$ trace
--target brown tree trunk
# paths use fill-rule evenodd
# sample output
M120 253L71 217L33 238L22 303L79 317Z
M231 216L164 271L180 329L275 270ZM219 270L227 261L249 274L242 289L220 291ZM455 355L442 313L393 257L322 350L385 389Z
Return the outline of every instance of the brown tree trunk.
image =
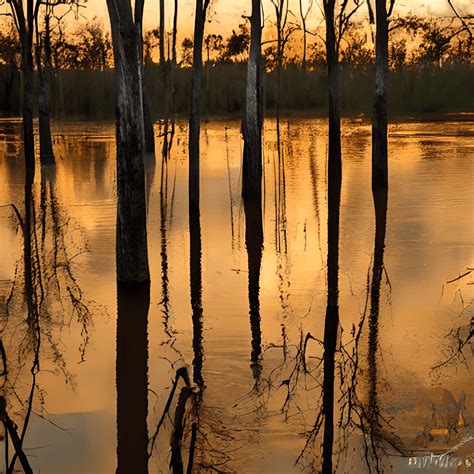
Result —
M135 26L137 41L138 52L140 64L141 87L142 91L143 123L144 121L144 138L145 152L150 153L154 153L155 149L155 142L153 122L150 107L149 98L145 81L145 76L143 56L143 33L142 28L143 20L144 0L139 0L135 2Z
M168 85L168 65L165 58L165 40L166 36L165 23L165 0L160 0L159 5L159 33L160 37L159 44L159 58L161 98L163 106L164 118L166 122L165 133L167 133L167 123L169 116L169 103L170 91Z
M388 189L388 161L387 138L387 94L388 72L388 22L386 4L385 0L376 0L376 66L375 93L372 123L372 188L374 193L376 189Z
M23 90L22 110L23 118L23 137L24 145L25 165L29 172L34 175L35 162L34 143L33 114L33 68L32 41L26 31L21 35L22 56Z
M172 64L176 66L177 58L176 46L177 40L176 42L177 36L177 32L178 10L178 0L174 0L174 9L173 20L172 41Z
M301 67L303 71L306 71L306 60L307 40L307 36L306 21L307 15L305 15L303 9L302 0L299 0L300 13L302 22L303 32L303 48L302 63Z
M246 106L244 126L244 149L243 184L242 194L244 198L253 200L257 206L261 204L262 158L262 145L263 99L263 74L261 54L261 17L260 0L252 0L251 31L251 39L249 57L247 69L246 100Z
M121 283L140 284L149 281L147 242L145 184L143 153L144 141L142 82L140 71L141 67L137 42L137 36L129 0L107 0L107 4L111 23L116 79L117 102L116 115L117 177L117 233L116 246L117 268L117 281Z
M260 0L252 0L251 31L251 36L249 56L247 68L246 103L244 126L244 146L242 192L244 203L246 226L246 245L248 257L248 268L249 272L248 285L249 310L252 339L251 366L254 378L257 384L260 378L261 366L260 362L261 348L261 338L259 288L263 241L262 196L262 135L263 113L263 68L261 54L261 9Z
M160 69L163 69L165 66L165 0L160 0L159 3L159 51Z
M329 88L329 135L328 158L328 238L327 275L328 285L327 306L324 337L324 373L323 396L324 429L323 446L323 472L332 473L332 456L334 437L334 391L335 357L339 319L338 294L339 246L339 213L342 173L340 131L340 96L339 65L334 20L335 0L324 0L324 7L326 22L326 46Z
M38 101L39 123L40 162L42 166L47 165L54 165L55 161L52 144L51 129L50 98L51 94L51 77L52 73L51 69L50 56L51 49L50 44L50 26L49 15L45 15L44 47L39 40L36 50L36 58L39 82ZM40 40L39 32L36 37Z
M194 33L193 62L193 81L191 106L189 122L189 199L190 213L199 211L200 181L200 126L201 106L202 92L202 50L204 31L204 25L208 0L200 0L196 0L196 7Z
M145 151L148 153L155 153L155 140L154 129L149 99L148 93L144 78L144 68L142 64L142 73L143 83L142 87L143 103L144 124L145 146Z
M176 48L177 40L177 33L178 11L178 0L175 0L174 5L173 23L172 32L172 53L170 69L170 92L171 96L170 101L170 111L172 119L172 126L171 124L172 135L174 132L174 128L176 112L176 93L175 76L177 65L177 52Z

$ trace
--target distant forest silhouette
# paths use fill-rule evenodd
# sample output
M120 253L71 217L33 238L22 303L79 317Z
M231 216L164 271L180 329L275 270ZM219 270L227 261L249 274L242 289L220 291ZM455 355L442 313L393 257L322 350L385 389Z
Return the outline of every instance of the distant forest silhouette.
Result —
M408 16L392 20L389 50L390 101L389 109L392 114L451 112L471 112L474 106L474 92L462 86L473 81L472 54L472 38L455 18L426 18ZM115 94L111 35L97 18L90 22L78 24L68 32L58 19L50 30L52 77L51 112L54 119L113 119ZM209 34L204 37L203 48L204 72L204 109L208 115L238 116L244 110L246 71L250 37L248 20L244 20L227 36ZM279 100L282 112L303 111L316 113L327 106L327 87L326 60L322 36L317 32L309 33L313 41L303 48L302 27L289 21L284 32L283 54L281 60L281 87L285 92ZM340 45L342 109L345 114L371 113L375 55L372 31L367 23L350 23ZM10 24L0 32L0 117L21 116L21 46L15 26ZM154 119L164 116L161 105L164 96L162 74L172 63L171 38L165 40L163 64L159 59L160 32L158 28L144 32L143 53L145 77ZM175 115L187 116L191 95L193 42L189 37L178 42L177 65L174 75L176 94ZM279 62L276 41L265 39L262 43L262 57L266 73L265 86L265 108L271 114L276 108L276 71Z

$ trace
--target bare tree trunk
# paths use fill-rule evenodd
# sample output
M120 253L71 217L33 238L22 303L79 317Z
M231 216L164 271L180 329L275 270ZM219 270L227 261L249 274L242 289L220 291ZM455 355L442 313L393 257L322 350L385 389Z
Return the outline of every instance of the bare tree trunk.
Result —
M33 114L33 67L32 44L32 39L29 38L29 33L25 32L21 35L22 53L23 92L22 115L23 113L23 138L24 144L25 166L34 175L35 162L34 143Z
M324 337L324 376L323 399L324 428L323 449L323 472L328 473L332 472L332 456L334 437L334 389L335 357L339 316L338 298L339 242L339 213L342 172L340 135L340 98L339 65L334 20L335 0L324 0L324 7L326 22L326 49L328 69L329 93L329 135L328 158L328 254L327 258L328 284L327 306Z
M196 0L196 6L194 36L193 59L193 79L191 108L189 121L189 199L190 213L199 211L200 181L200 123L201 109L202 87L202 50L204 31L204 25L208 0L200 0Z
M145 151L148 153L154 153L155 149L155 142L154 129L150 106L149 97L146 85L143 79L143 101L144 123L145 147ZM144 69L142 64L143 73L142 71L142 77L144 77Z
M377 189L388 189L388 162L387 139L387 94L388 72L388 21L386 4L386 0L376 0L376 66L375 93L372 123L372 188L374 192Z
M172 65L176 65L177 61L176 42L177 32L178 10L178 0L174 0L174 10L173 21L172 42Z
M282 40L281 11L279 14L277 9L277 47L276 70L276 101L276 117L278 133L279 133L280 119L280 109L281 87L281 80L282 54ZM284 0L280 0L283 6Z
M203 353L202 348L202 287L201 256L200 205L199 201L200 197L200 124L202 81L202 50L206 12L209 0L196 0L193 59L193 82L191 108L189 122L189 219L190 241L190 270L191 298L193 326L193 350L194 354L193 365L193 374L194 382L202 389L204 385L202 374Z
M160 69L165 67L165 0L160 0L159 3L159 42Z
M244 146L242 192L244 203L246 226L245 231L249 273L248 288L250 322L252 337L251 365L254 378L257 384L259 382L261 370L260 358L261 352L261 339L259 287L263 242L262 195L262 135L263 113L263 68L261 54L261 37L262 33L261 20L261 0L252 0L251 31L251 36L249 56L247 67L246 104L244 127Z
M116 246L117 268L117 279L118 283L139 284L150 280L148 263L146 217L145 183L143 154L144 140L143 105L141 66L137 36L129 0L107 0L107 4L111 23L116 79L117 102L116 115L117 177L117 235Z
M301 15L303 34L303 52L302 63L301 68L302 66L303 71L306 71L306 61L307 39L306 20L307 16L304 14L303 9L302 0L299 0L300 15Z
M145 151L148 153L154 153L155 149L154 129L153 124L150 107L149 98L144 77L143 46L143 33L142 29L143 21L144 0L140 0L135 2L135 26L140 66L140 71L141 79L143 116L144 126L144 131Z
M177 39L177 33L178 11L178 0L175 0L174 5L173 25L172 36L172 55L170 69L170 79L171 103L170 108L172 119L172 134L174 131L174 124L176 112L176 95L175 76L177 65L177 53L176 49Z
M165 0L160 0L159 21L159 36L160 34L159 47L160 87L162 96L161 98L163 106L164 116L166 122L165 133L167 133L167 123L169 116L169 105L170 93L168 81L168 65L165 56L165 40L166 36L165 23L166 19L165 8Z
M50 17L48 13L44 17L45 27L43 42L40 36L37 23L37 33L38 43L36 47L36 58L39 82L38 101L39 124L40 162L42 166L47 165L54 165L55 161L52 144L51 127L50 99L51 95L51 82L52 72L51 70Z
M251 31L251 40L247 72L246 97L246 106L244 128L244 150L243 185L242 194L245 199L251 199L259 206L261 202L262 162L262 142L263 102L263 71L261 53L261 33L262 35L260 0L252 0Z
M34 139L33 116L33 72L34 68L33 63L33 38L34 30L35 4L33 0L26 0L26 14L23 0L10 0L6 3L11 7L11 12L19 34L21 47L22 96L23 133L24 151L25 166L27 173L34 178L35 168Z

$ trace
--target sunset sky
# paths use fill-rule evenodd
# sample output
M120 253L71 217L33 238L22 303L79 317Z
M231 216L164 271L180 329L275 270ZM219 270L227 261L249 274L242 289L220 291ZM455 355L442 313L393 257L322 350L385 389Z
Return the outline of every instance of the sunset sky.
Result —
M209 32L227 34L231 29L236 27L241 20L241 16L250 14L251 6L250 0L211 0L210 17L211 21L206 27ZM446 0L396 0L395 13L403 14L412 13L422 16L451 16L452 12ZM193 26L194 0L179 0L179 23L182 35L191 35ZM96 16L104 19L104 26L108 26L107 9L105 0L89 0L87 6L83 13L87 18ZM145 29L157 27L159 19L159 0L145 0ZM454 0L453 3L460 14L474 13L471 0ZM316 24L321 20L320 0L314 0L309 23ZM270 0L263 0L265 18L272 21L275 14ZM295 0L290 0L290 8L296 16L295 21L299 21L299 2ZM171 25L173 0L166 0L167 14L167 21L169 26ZM305 6L310 0L303 0Z

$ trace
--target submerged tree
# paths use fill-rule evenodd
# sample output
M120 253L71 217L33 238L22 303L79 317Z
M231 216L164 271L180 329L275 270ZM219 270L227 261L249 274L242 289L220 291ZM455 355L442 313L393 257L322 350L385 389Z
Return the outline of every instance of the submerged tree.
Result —
M210 0L196 0L193 51L193 79L191 106L189 122L189 198L190 212L199 212L200 150L199 142L200 138L201 105L202 99L202 53L206 13Z
M1 109L9 112L12 116L17 114L18 107L15 98L14 89L17 76L17 72L20 66L18 58L21 57L21 50L18 33L13 21L0 32L0 62L2 63L3 81L4 86L0 95L0 105Z
M261 19L261 0L252 0L250 51L247 69L246 106L244 124L244 146L242 192L244 202L246 226L245 235L249 269L248 289L250 322L252 335L252 347L251 360L254 377L258 383L261 369L260 363L261 345L259 286L263 241L262 202L262 135L263 113L263 68L261 54L261 36L262 32Z
M263 87L263 69L261 53L261 36L262 32L261 19L261 7L260 0L252 0L251 31L251 39L249 57L247 68L246 103L244 126L244 142L243 173L242 192L244 199L252 200L257 206L261 207L262 156L262 134L264 94Z
M26 0L26 9L24 0L7 0L6 3L10 5L11 15L12 16L19 35L21 47L21 70L23 75L22 88L23 141L24 145L25 165L34 174L35 159L34 146L33 112L34 92L34 77L33 46L35 35L35 25L37 30L38 17L41 6L45 5L50 8L60 5L77 5L79 0L56 0L52 1L44 0ZM43 128L45 135L49 130L49 139L50 141L49 120L47 112L49 105L45 105L48 100L44 86L46 83L46 79L43 75L43 81L39 83L43 101L40 105L40 114L44 126L48 120L47 126ZM43 140L45 153L50 153L47 144L48 140ZM0 5L6 2L2 1Z
M40 153L40 161L42 165L50 165L55 163L52 144L51 129L51 103L50 99L51 95L52 74L51 55L51 24L52 6L45 4L44 21L44 29L43 33L39 32L38 17L36 17L36 59L39 84L38 93L39 131Z
M329 109L328 164L328 237L327 276L328 288L324 335L324 365L323 406L322 412L324 417L323 452L323 458L322 471L326 473L332 472L332 459L334 435L334 390L335 356L339 323L339 310L338 301L339 287L338 283L339 257L339 214L342 174L340 123L340 85L338 51L338 41L335 28L335 0L323 0L326 25L326 51L329 87L328 92ZM339 26L344 12L341 8L339 15Z
M388 189L388 162L387 139L387 98L388 76L388 19L394 7L395 0L390 0L390 5L388 13L387 10L386 0L375 0L376 34L376 61L375 84L375 94L372 121L372 188L375 193L375 189Z
M136 20L143 8L143 0L135 2L135 22L133 16L130 0L106 0L110 18L114 53L117 97L116 120L117 173L117 239L116 246L117 268L117 281L121 283L138 284L149 282L149 275L147 243L144 164L144 132L142 90L142 79Z
M144 68L143 45L143 26L144 0L137 0L135 3L135 12L134 19L137 45L139 58L140 68L141 91L143 115L143 127L145 151L149 153L154 153L155 144L154 139L154 131L150 108L149 100L146 86L144 78Z
M34 77L33 54L34 22L36 14L37 8L39 8L40 0L28 0L26 4L26 12L23 0L11 0L7 2L10 6L12 15L19 34L21 46L21 69L23 77L22 89L23 138L24 146L25 165L34 174L35 161L34 144L33 115L33 89Z

